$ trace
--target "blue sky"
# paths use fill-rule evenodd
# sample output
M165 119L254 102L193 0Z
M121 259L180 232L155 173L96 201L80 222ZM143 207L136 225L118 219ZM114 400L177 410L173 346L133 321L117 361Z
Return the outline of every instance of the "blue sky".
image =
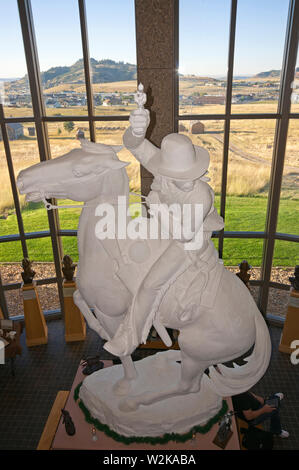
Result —
M180 0L180 72L201 75L225 75L227 68L230 0ZM253 74L267 70L281 68L288 6L288 0L238 0L237 32L234 75ZM82 51L77 0L32 0L32 4L41 70L60 65L70 65L82 56ZM97 60L106 58L136 63L134 0L86 0L90 53ZM7 46L0 51L0 77L14 77L23 76L26 71L16 0L0 0L0 43Z

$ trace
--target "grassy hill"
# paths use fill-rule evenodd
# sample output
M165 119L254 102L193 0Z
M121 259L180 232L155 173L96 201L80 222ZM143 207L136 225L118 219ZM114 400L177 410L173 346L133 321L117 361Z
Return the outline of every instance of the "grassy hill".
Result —
M136 79L136 65L122 62L115 62L112 60L106 59L98 61L92 58L90 60L92 72L93 84L102 83L124 81ZM79 60L70 66L63 66L53 67L48 70L41 73L41 77L44 89L55 87L64 84L83 84L85 83L83 58ZM9 86L10 90L18 91L17 90L28 86L28 78L27 75L19 80L10 82Z
M279 78L281 73L281 70L271 70L269 71L261 72L255 75L253 78ZM299 68L298 66L295 70L296 76L299 72Z

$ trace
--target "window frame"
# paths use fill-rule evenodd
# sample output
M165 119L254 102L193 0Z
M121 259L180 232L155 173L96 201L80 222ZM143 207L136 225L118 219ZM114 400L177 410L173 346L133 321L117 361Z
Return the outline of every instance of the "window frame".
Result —
M228 65L225 114L202 114L180 115L178 103L179 98L178 83L176 87L173 106L173 132L177 131L179 122L186 120L213 120L224 121L224 135L220 205L220 214L225 220L226 196L230 131L231 120L250 119L276 119L276 124L267 211L264 232L241 231L237 232L223 230L212 235L219 239L219 256L223 255L223 238L264 238L262 270L261 280L251 281L251 284L261 286L258 305L263 314L266 315L270 287L287 290L290 286L270 281L275 240L284 240L299 243L299 236L276 232L288 129L289 119L299 119L299 113L291 113L291 86L294 76L298 45L299 17L299 0L290 0L285 43L278 109L276 113L245 114L232 114L231 108L237 10L238 0L231 0ZM36 280L38 285L57 283L60 303L61 313L64 314L61 263L63 256L61 236L77 236L77 230L61 230L58 211L54 210L48 212L49 230L40 232L25 232L23 223L6 125L15 122L34 122L41 162L51 159L47 122L85 121L89 123L90 140L96 142L95 121L128 121L130 117L125 115L102 116L94 114L94 109L90 62L85 0L78 0L87 104L87 116L47 116L43 96L31 5L30 0L17 0L22 31L32 102L33 117L14 118L4 117L2 104L0 104L0 123L19 230L19 234L0 236L0 243L12 241L21 241L23 256L28 258L27 240L45 237L51 237L56 277ZM4 293L9 290L21 288L21 282L3 284L0 277L0 305L5 318L9 316ZM177 66L179 42L178 0L174 0L175 22L174 47ZM57 314L57 311L51 311L44 314ZM137 1L135 7L139 6Z

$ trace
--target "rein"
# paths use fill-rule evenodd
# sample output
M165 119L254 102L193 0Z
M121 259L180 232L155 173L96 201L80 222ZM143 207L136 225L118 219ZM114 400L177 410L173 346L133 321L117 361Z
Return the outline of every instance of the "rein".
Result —
M73 205L59 205L61 206L54 205L46 200L45 196L43 193L42 202L43 202L46 209L47 210L68 208L74 208L93 207L97 207L98 203L97 205L93 204L91 205L87 204ZM139 202L142 204L146 204L146 201L147 197L137 193L133 192L129 192L129 195L135 195L141 198L142 199L143 198L146 200ZM118 203L111 202L112 205L117 205L120 203L116 202ZM110 202L106 200L105 202Z

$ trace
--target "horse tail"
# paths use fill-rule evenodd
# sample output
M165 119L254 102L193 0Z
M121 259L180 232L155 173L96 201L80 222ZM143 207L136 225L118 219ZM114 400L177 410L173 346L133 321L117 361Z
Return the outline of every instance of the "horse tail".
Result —
M215 393L221 396L231 396L245 392L255 385L262 377L266 371L270 362L271 352L271 342L268 328L261 314L256 307L254 315L256 334L255 345L252 354L244 360L248 363L239 367L236 363L232 368L227 367L222 364L217 364L217 369L213 366L209 367L209 378L208 383Z

